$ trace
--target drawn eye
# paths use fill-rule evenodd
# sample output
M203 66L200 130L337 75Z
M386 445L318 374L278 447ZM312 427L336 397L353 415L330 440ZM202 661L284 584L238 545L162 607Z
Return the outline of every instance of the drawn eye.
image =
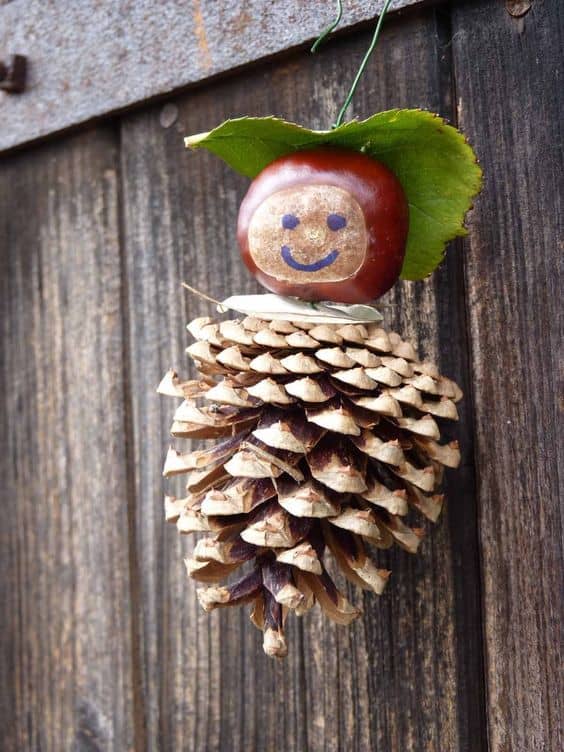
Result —
M282 218L282 227L285 229L294 230L299 223L299 219L295 215L291 214L285 214Z
M329 214L327 218L327 224L329 228L333 231L337 231L344 228L347 224L346 218L344 216L337 214Z

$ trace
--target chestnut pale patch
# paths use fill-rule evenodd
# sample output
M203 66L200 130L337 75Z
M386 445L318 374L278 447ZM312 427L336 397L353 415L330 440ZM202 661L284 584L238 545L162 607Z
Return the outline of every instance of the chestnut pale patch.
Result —
M408 226L408 205L400 182L386 166L361 153L349 150L325 147L313 150L298 151L281 157L270 164L254 179L240 207L237 229L237 236L243 259L256 278L268 289L281 295L294 296L311 301L329 300L346 303L370 302L386 292L398 278L403 262Z
M347 191L332 185L314 184L286 188L270 195L258 206L251 218L248 231L249 252L256 266L265 273L277 279L294 283L304 282L308 280L333 282L344 280L354 275L361 267L366 257L368 242L368 235L363 212L355 198Z

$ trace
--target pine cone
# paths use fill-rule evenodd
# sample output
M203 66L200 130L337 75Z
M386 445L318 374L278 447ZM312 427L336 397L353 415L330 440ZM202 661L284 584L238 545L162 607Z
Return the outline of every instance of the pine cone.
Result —
M196 362L201 378L183 382L170 370L159 386L159 393L184 398L174 416L173 437L219 440L211 447L185 453L170 448L164 466L165 477L189 472L186 498L166 497L165 515L182 533L206 531L213 534L200 540L186 563L189 576L208 585L197 592L204 610L250 602L252 622L264 632L264 651L271 656L285 656L284 622L289 609L301 615L318 602L327 616L340 624L348 624L361 612L339 591L327 571L324 560L328 548L346 578L361 588L381 594L391 572L376 567L365 545L387 548L395 542L410 553L416 553L424 531L405 522L412 508L434 522L440 513L444 497L435 493L441 482L443 466L456 467L461 459L457 443L439 444L439 429L435 418L456 420L461 391L455 383L441 375L433 363L419 361L411 344L373 324L319 324L263 320L255 317L217 322L207 317L194 320L187 328L197 341L186 350ZM230 585L217 585L247 562L252 562L251 570Z

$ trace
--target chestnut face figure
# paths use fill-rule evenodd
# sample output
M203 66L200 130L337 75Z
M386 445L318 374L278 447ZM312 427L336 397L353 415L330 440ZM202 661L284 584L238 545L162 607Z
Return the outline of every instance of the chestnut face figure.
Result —
M280 158L269 165L255 178L241 205L238 223L238 239L244 261L251 271L266 288L279 294L296 296L308 300L332 300L338 302L367 302L375 299L390 288L399 275L403 261L408 225L407 203L399 181L384 165L358 152L331 148L318 149L294 153Z
M294 188L286 188L271 195L257 208L251 219L248 232L249 253L259 269L277 279L299 284L306 278L308 282L345 280L358 271L366 256L368 237L364 216L358 203L350 193L332 185L307 185Z

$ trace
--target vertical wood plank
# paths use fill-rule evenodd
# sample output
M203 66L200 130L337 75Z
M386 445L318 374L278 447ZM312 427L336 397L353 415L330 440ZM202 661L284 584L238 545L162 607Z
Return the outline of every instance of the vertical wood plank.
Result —
M451 501L448 517L432 531L417 559L399 551L380 557L394 572L389 588L383 598L364 598L365 617L349 629L334 627L315 613L289 623L290 656L285 663L276 663L262 655L259 638L242 610L202 615L196 605L194 584L186 581L181 559L194 545L163 524L161 462L167 443L172 406L156 397L153 390L166 369L172 365L185 372L188 364L183 349L189 342L184 323L210 307L180 291L182 279L216 297L257 290L240 263L235 240L236 215L247 183L210 155L182 153L182 135L205 130L226 118L244 114L278 114L314 127L329 127L370 38L363 32L330 44L315 58L301 53L171 101L163 123L170 124L171 104L179 110L177 120L166 129L159 120L160 107L122 119L123 183L137 510L137 548L142 573L139 629L143 643L143 683L149 744L160 749L228 749L366 750L373 749L484 751L479 596L470 400L464 402L460 432L465 453L463 470L449 478ZM450 114L450 61L443 17L427 9L390 21L357 95L354 114L362 116L392 106L424 106ZM389 298L390 321L418 340L421 349L467 387L467 372L462 265L455 251L439 275L426 283L403 284Z
M0 324L1 328L0 389L2 395L0 473L5 493L0 538L0 615L1 669L0 708L1 746L6 752L80 750L132 750L135 744L133 702L128 548L127 483L125 456L120 256L118 222L118 153L113 131L102 129L3 160L0 164Z
M475 452L479 469L478 480L484 606L489 735L491 749L496 752L559 750L564 748L562 724L562 519L561 515L563 442L558 427L563 405L558 402L559 356L563 332L562 306L563 254L562 158L564 9L558 0L533 3L530 12L521 19L512 18L501 4L486 2L456 4L453 15L453 46L459 114L469 139L475 144L485 170L485 188L472 215L470 239L465 243L466 272L470 306L470 334L473 353L473 388L477 430Z

